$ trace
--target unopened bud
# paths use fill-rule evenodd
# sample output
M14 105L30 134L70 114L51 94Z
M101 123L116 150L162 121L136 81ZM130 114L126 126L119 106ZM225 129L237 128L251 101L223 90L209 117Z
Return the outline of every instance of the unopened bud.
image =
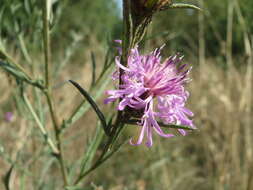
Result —
M132 0L131 5L132 3L132 10L135 16L140 17L144 17L151 16L155 13L161 10L165 9L170 5L172 4L172 0Z
M144 3L145 7L146 7L151 10L156 11L162 10L162 9L166 7L172 3L172 0L146 0L145 5Z

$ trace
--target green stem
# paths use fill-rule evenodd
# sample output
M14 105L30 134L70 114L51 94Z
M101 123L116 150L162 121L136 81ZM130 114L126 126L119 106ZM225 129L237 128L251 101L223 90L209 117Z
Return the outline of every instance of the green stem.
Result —
M123 65L126 65L127 63L127 57L131 48L130 49L133 39L133 22L131 12L131 4L130 0L123 0L123 33L122 50L122 54L121 61ZM121 74L122 70L121 68L120 71L120 76Z
M65 163L63 157L63 152L61 139L60 132L61 132L59 126L58 120L54 110L51 98L48 91L44 91L47 101L47 103L49 107L50 114L53 124L55 133L55 137L57 142L57 147L59 151L58 155L57 153L57 158L58 158L61 170L62 176L63 176L64 186L68 186L67 173Z
M25 104L26 104L34 119L37 124L37 125L39 129L43 135L45 137L46 141L52 150L54 154L59 154L59 152L54 143L48 134L38 117L33 108L29 100L28 99L26 94L24 94L24 98Z
M129 0L123 0L123 35L122 48L122 52L121 61L122 65L127 65L127 58L131 49L132 48L137 44L134 44L135 40L133 34L134 30L133 28L133 24L131 12L131 1ZM114 143L118 136L124 125L123 120L123 113L122 111L118 111L117 116L115 123L112 128L112 131L110 132L110 136L108 139L107 143L106 143L102 152L97 160L88 170L81 174L79 176L74 183L76 185L87 175L98 167L111 156L106 156L106 155L110 149L110 148ZM122 84L122 77L123 71L121 68L119 71L119 84Z
M50 42L49 24L49 14L50 16L49 3L50 3L49 0L44 0L43 11L43 31L44 47L45 71L45 77L46 87L48 90L49 86L49 67L51 59Z
M51 97L51 93L50 78L49 68L51 61L50 39L49 25L50 15L50 1L48 0L44 0L43 7L43 32L44 46L45 66L45 80L46 86L45 84L46 89L44 91L49 109L55 133L55 137L57 142L57 147L59 151L59 152L57 156L60 166L65 188L67 185L68 187L67 173L65 163L63 157L63 152L61 139L60 132L61 132L60 127L56 113L53 106L53 102Z

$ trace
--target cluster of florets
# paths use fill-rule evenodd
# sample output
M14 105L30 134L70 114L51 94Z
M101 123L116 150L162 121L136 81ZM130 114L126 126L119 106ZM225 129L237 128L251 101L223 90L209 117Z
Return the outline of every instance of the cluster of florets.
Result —
M184 89L184 84L190 80L187 76L190 70L191 69L186 69L186 64L179 64L183 57L178 55L172 56L163 61L162 62L160 54L161 48L154 51L146 55L140 55L137 47L132 49L128 58L127 65L123 66L120 62L120 56L116 57L115 61L118 68L122 69L123 73L121 76L122 83L118 86L117 90L108 90L106 93L110 96L104 101L107 103L120 99L117 109L120 110L139 110L141 114L140 120L137 124L142 127L138 140L135 143L133 139L130 140L130 144L135 145L140 145L146 135L146 146L152 146L152 132L154 131L159 135L166 138L173 137L173 133L164 133L157 121L159 120L165 124L187 125L194 128L193 122L187 116L193 116L193 113L188 109L185 106L189 93ZM116 71L113 76L113 80L119 80L119 72ZM182 129L178 129L182 135L186 135L186 131Z

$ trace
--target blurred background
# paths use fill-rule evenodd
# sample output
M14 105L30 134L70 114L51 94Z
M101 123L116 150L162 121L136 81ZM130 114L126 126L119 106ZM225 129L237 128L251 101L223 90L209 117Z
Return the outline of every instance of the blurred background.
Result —
M143 190L253 190L253 128L252 119L253 21L253 0L198 0L185 2L192 3L204 9L203 14L193 10L168 10L155 15L146 35L145 40L140 46L144 53L166 44L162 54L167 57L178 52L184 55L184 61L193 67L191 75L193 81L186 86L191 95L187 107L195 113L194 121L199 130L192 133L185 137L178 136L171 139L164 139L154 135L154 146L149 149L144 146L134 147L127 144L111 159L85 180L86 189ZM81 1L53 0L53 17L51 23L54 94L58 112L62 120L68 117L83 99L66 81L70 79L78 81L84 88L89 89L92 78L92 63L96 62L96 71L98 75L105 61L113 58L116 52L113 40L121 38L122 28L121 1L106 0ZM4 189L4 182L14 162L15 168L10 181L12 189L32 189L51 190L59 188L61 178L54 158L50 157L48 148L44 146L43 139L19 99L19 92L16 81L1 69L0 74L1 83L0 106L0 174L1 178L0 189ZM0 9L0 47L6 50L17 62L25 67L35 77L42 78L43 63L41 5L41 1L31 0L1 0ZM83 153L89 140L93 136L96 123L96 115L89 109L72 127L65 131L64 140L65 157L69 166L69 171L76 167L75 163ZM103 105L102 101L105 97L103 90L113 87L111 80L104 80L104 89L100 90L96 89L91 92L97 99L101 108L107 113L113 112L114 106ZM138 134L138 130L133 127L128 127L123 134L123 138ZM41 95L28 87L29 92L35 94L35 102L37 107L43 105L43 100L37 101ZM39 115L50 128L46 109L43 115Z

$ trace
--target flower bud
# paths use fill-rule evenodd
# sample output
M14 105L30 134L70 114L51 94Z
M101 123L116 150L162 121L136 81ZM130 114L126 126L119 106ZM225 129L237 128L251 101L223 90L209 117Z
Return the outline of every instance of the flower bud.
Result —
M136 15L150 15L165 8L171 4L172 2L172 0L135 0L133 1L132 2L132 7Z
M172 3L172 0L146 0L145 5L144 3L145 7L146 7L151 10L157 11L161 10Z

